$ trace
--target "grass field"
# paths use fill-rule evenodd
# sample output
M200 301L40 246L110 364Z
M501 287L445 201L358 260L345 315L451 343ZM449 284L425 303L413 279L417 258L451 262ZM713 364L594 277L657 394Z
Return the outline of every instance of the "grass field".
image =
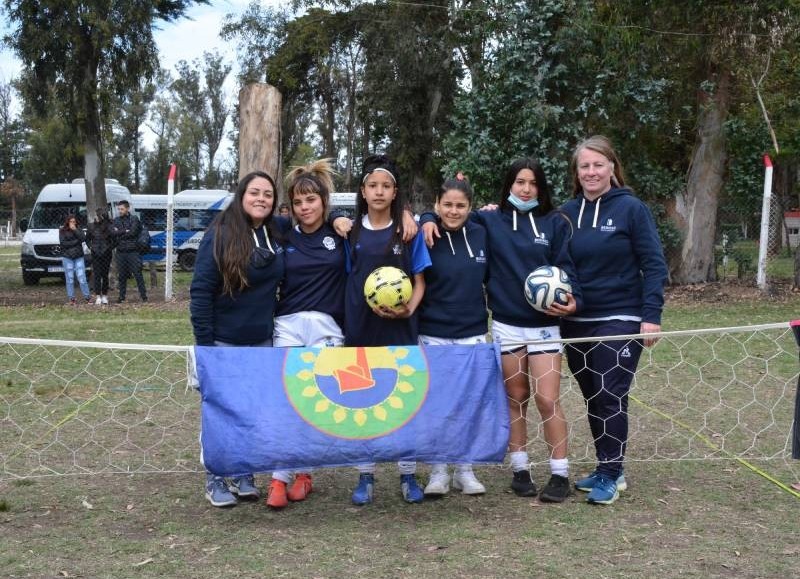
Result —
M380 467L374 505L364 508L351 507L348 496L357 475L350 469L319 471L310 499L272 513L260 501L228 510L213 509L204 499L197 455L198 395L185 389L183 354L152 351L125 351L0 345L0 570L8 577L539 577L791 577L800 567L797 520L799 500L730 456L735 453L784 483L798 479L800 469L785 457L797 369L797 348L787 330L664 339L642 361L631 407L633 431L626 474L630 487L613 506L591 508L579 495L556 507L516 497L508 489L509 471L501 467L475 468L489 492L480 498L455 494L417 506L402 503L395 466ZM61 304L63 283L45 282L0 310L0 336L183 345L192 343L186 302L69 307ZM748 286L714 285L670 291L664 322L664 330L735 326L788 321L800 311L800 295L788 293L766 300ZM580 396L565 378L564 403L571 426L572 476L592 470L592 455ZM547 471L534 408L530 414L535 479L543 485ZM11 280L3 289L7 304L26 288ZM423 482L428 468L420 464ZM39 476L7 476L33 472Z

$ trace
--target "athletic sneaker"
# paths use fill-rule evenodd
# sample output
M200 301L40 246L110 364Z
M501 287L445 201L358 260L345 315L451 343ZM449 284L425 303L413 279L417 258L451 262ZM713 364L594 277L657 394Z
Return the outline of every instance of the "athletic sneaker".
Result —
M596 471L595 471L586 477L575 482L575 487L576 489L583 492L590 492L595 485L597 478L601 475ZM623 491L627 490L627 483L623 472L619 476L616 481L617 491Z
M439 496L447 494L449 488L450 476L445 472L432 472L429 481L424 490L424 494L427 495Z
M229 490L222 477L211 475L207 475L206 492L206 498L214 507L223 507L232 506L237 504L237 499Z
M601 474L597 478L593 487L586 498L587 502L594 504L610 504L617 500L619 495L615 481L608 477Z
M256 487L253 475L247 475L240 477L236 477L231 480L228 486L229 491L241 499L251 499L255 500L260 498L260 493L257 487Z
M100 305L102 304L102 300L101 296L98 295L95 300L95 305Z
M277 479L272 479L268 488L268 495L266 501L267 506L276 509L280 509L286 507L288 504L288 500L286 492L286 483Z
M370 504L373 500L374 482L374 475L370 473L361 473L359 476L359 481L357 486L352 493L352 503L359 506Z
M404 500L409 503L421 503L424 499L424 495L423 491L419 486L414 474L406 474L400 476L401 482L401 491Z
M513 479L511 484L511 488L517 496L526 497L531 497L536 496L538 492L535 484L532 480L529 470L521 470L513 473Z
M486 490L483 484L479 482L472 471L455 471L453 479L453 486L455 490L461 490L462 494L471 495L485 494Z
M312 491L312 482L311 475L307 473L300 473L296 475L294 480L288 491L287 497L291 501L303 501Z
M109 303L108 296L106 295L102 295L101 297L101 301L102 305L108 305Z
M75 297L69 299L69 301L70 305L74 305L73 306L77 304Z
M553 474L539 496L539 500L543 502L548 502L557 503L564 502L571 493L569 478L562 476Z

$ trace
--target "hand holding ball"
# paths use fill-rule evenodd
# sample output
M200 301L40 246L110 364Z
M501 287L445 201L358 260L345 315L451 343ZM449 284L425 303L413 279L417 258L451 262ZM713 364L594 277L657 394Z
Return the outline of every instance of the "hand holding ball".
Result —
M569 278L565 272L556 266L542 266L530 273L524 282L524 293L527 301L536 311L545 312L554 302L564 305L568 303L567 294L571 293L572 289Z
M370 308L383 307L394 309L408 303L412 294L412 285L408 276L401 269L394 267L386 266L375 269L367 278L364 285L364 292L365 298Z

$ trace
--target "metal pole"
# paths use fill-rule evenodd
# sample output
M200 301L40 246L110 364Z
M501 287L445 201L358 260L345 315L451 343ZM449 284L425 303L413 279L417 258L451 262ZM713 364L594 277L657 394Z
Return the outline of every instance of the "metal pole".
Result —
M765 171L760 234L759 241L759 250L757 276L757 285L762 290L767 290L767 285L766 273L767 253L769 242L770 209L771 201L773 165L769 155L764 155L764 159Z
M173 240L174 227L173 218L174 188L174 184L176 169L176 165L172 164L170 168L168 183L167 201L165 254L166 260L165 285L165 301L169 301L173 299L173 267L174 269Z

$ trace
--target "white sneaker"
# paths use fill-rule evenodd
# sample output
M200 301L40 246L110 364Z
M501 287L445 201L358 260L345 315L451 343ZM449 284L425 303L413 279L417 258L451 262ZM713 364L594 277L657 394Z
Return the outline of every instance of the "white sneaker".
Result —
M432 472L428 483L424 490L424 495L445 495L449 490L450 476L445 472Z
M109 301L108 300L108 296L106 295L102 295L101 298L101 303L104 305L108 305Z
M100 296L98 294L97 298L96 296L95 305L101 305L102 301Z
M457 490L461 490L463 494L472 495L484 494L486 491L484 485L479 482L472 471L467 471L463 472L455 471L453 479L453 487Z

